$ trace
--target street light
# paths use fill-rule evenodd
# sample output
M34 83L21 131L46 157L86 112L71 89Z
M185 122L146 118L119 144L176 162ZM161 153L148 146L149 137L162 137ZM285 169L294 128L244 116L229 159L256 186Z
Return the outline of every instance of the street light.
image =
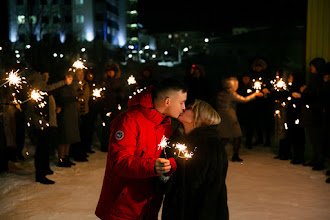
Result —
M209 38L205 38L204 41L206 43L210 42L209 41Z
M168 51L164 51L164 55L168 55Z

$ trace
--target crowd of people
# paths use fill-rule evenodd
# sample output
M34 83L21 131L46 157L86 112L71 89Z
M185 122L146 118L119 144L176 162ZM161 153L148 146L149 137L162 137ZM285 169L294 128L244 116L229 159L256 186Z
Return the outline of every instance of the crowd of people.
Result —
M96 135L100 141L100 150L104 152L108 152L110 128L111 121L121 112L125 110L126 105L125 101L131 91L125 85L121 76L121 71L119 65L114 62L110 62L105 67L102 79L97 82L93 73L87 69L83 68L71 68L65 75L65 79L54 83L49 83L50 76L49 72L31 72L27 78L27 86L24 86L20 93L13 96L14 88L10 87L1 87L1 124L0 133L1 137L0 158L0 165L1 172L8 170L8 161L23 161L31 152L23 151L25 143L25 136L27 135L36 149L34 157L36 177L36 181L45 184L53 184L54 182L45 176L54 174L50 167L50 158L58 156L57 167L70 167L75 165L75 162L88 162L88 155L96 152L92 150L93 140L93 136ZM16 101L19 99L24 100L28 98L30 88L48 93L43 100L46 104L43 108L38 107L39 103L32 100L21 104ZM137 79L138 84L144 87L153 82L151 79L151 71L148 69L143 69ZM103 88L98 97L93 96L93 90L97 88ZM96 121L101 121L100 125L96 125Z
M266 61L262 59L255 59L251 64L250 70L239 77L232 76L223 79L213 107L209 104L212 96L204 68L199 65L192 65L183 82L167 79L158 84L153 78L150 69L143 70L137 78L137 84L128 88L123 84L119 64L112 62L105 66L103 80L97 84L93 74L83 68L68 72L64 80L48 85L49 73L34 73L28 80L29 86L48 93L46 107L38 108L34 102L29 102L25 105L11 104L2 106L2 125L0 134L4 137L2 145L0 162L2 171L8 169L7 161L22 157L26 123L31 141L36 145L35 161L36 181L45 184L54 184L45 176L53 173L49 165L49 155L57 151L58 160L56 165L60 167L72 167L77 162L88 162L88 154L94 153L92 148L95 123L100 116L102 123L102 131L99 135L101 151L108 152L107 163L102 190L95 214L102 219L155 219L162 203L162 195L166 194L163 204L163 219L185 219L190 218L205 219L228 219L227 195L225 182L228 165L228 161L225 147L229 142L233 147L232 162L242 162L239 152L242 142L249 150L258 145L270 146L278 142L278 154L275 158L283 160L290 160L292 164L302 164L318 171L326 169L326 158L330 164L329 128L330 122L329 110L330 98L330 64L321 58L315 58L310 63L310 76L307 83L296 75L284 68L279 68L274 72L270 71ZM312 147L312 159L305 152L306 142ZM93 93L94 88L102 88L102 95L96 97ZM173 132L171 117L178 120ZM183 144L184 149L175 147L179 143ZM330 182L329 176L325 182ZM192 207L196 212L190 212Z

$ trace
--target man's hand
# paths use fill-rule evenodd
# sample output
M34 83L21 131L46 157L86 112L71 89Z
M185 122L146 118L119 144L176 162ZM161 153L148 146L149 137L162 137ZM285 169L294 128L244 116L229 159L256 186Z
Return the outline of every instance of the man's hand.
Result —
M155 170L156 174L163 174L169 172L171 169L171 165L169 160L162 158L158 158L155 162Z

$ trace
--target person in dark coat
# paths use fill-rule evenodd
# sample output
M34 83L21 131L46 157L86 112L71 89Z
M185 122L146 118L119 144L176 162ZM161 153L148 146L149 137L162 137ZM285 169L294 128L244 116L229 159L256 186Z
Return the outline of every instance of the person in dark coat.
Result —
M45 100L47 97L47 104L43 107L39 107L37 103L32 100L28 102L28 106L26 112L28 120L28 126L33 129L33 133L35 137L36 143L35 163L36 181L45 184L54 184L55 182L47 178L46 175L53 174L53 172L50 168L49 162L50 136L53 130L57 126L55 110L55 103L54 99L52 95L48 94L49 96L44 97ZM48 72L42 73L44 74L37 73L32 76L29 81L30 85L35 89L45 92L50 92L66 85L70 85L72 82L72 77L66 77L66 79L49 85L47 83L49 76Z
M118 63L111 62L106 66L105 71L105 78L103 82L102 81L102 86L105 88L103 101L102 106L102 112L101 117L103 121L102 133L101 144L101 150L106 153L108 150L110 130L110 123L115 117L121 113L121 107L123 104L123 100L125 96L125 89L123 84L121 81L121 73Z
M69 159L70 145L71 144L80 142L79 123L78 112L77 107L76 88L73 83L72 85L67 85L61 88L58 95L56 99L57 107L56 111L58 115L58 120L59 142L59 160L56 166L63 167L70 167L75 164ZM66 75L72 77L71 73Z
M311 161L304 164L308 166L313 166L313 170L323 170L324 166L323 162L324 158L322 135L322 100L321 95L323 84L323 78L321 74L322 68L326 61L322 58L314 58L310 63L310 68L311 74L309 82L307 86L303 86L299 89L301 93L297 93L293 94L295 98L301 98L302 106L302 118L307 138L309 139L312 149L313 153L313 157Z
M248 149L252 149L252 141L254 133L254 132L256 128L254 124L255 117L251 116L251 114L255 114L255 116L258 112L253 103L253 101L246 103L238 103L237 108L237 116L240 123L241 127L245 137L245 145ZM241 96L245 97L249 96L252 92L253 84L249 75L250 74L244 74L241 78L237 92Z
M187 85L189 93L188 92L187 104L193 103L195 99L199 99L204 101L208 101L210 96L208 84L207 80L205 76L205 72L203 67L199 65L195 65L192 70L193 71L187 78L186 76L185 82Z
M171 140L171 145L178 142L187 146L188 151L193 152L192 158L188 159L178 157L178 153L176 153L173 147L168 150L167 157L175 156L178 168L169 179L165 186L166 190L165 199L163 204L162 217L163 220L202 220L209 219L207 220L229 219L229 214L227 202L227 191L225 182L228 166L228 160L226 152L218 134L217 127L221 119L217 112L207 103L201 100L196 100L192 105L188 106L186 110L178 119L182 124L183 128L182 132L178 131L176 135Z
M261 90L264 95L263 97L257 97L253 102L254 107L258 110L257 115L253 115L255 122L257 138L255 145L261 145L270 146L271 142L271 135L273 123L273 104L272 99L268 98L268 93L269 95L271 86L270 81L273 77L270 71L267 63L265 59L261 58L257 58L252 61L250 68L250 76L252 81L257 80L262 81L262 88Z

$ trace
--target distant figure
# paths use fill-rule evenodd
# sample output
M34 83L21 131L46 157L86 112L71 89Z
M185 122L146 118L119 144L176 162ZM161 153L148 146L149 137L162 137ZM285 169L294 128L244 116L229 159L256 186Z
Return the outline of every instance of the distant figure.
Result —
M218 93L216 102L217 110L222 120L219 126L220 138L221 136L224 147L230 139L233 139L232 145L233 145L234 154L232 158L232 162L239 162L243 161L239 156L239 150L241 142L242 133L236 113L236 103L246 103L256 98L254 97L262 97L264 93L256 92L246 97L241 96L237 94L238 85L238 81L236 77L231 77L223 80L223 91Z
M102 113L101 117L103 121L101 144L101 151L106 152L108 151L109 140L110 130L110 124L113 119L118 115L119 115L121 111L121 107L123 100L125 96L125 88L121 80L121 72L118 64L113 62L106 65L104 72L105 74L105 78L102 83L102 86L105 87L104 96L102 100Z
M194 103L195 99L199 99L204 101L208 101L210 96L208 84L207 80L205 76L205 72L203 67L199 65L193 65L195 66L191 68L190 76L189 74L186 78L185 81L188 87L188 93L187 104Z
M153 78L153 75L151 69L147 68L144 68L139 74L137 78L137 83L139 88L143 88L142 89L149 86L149 85L153 85L156 86L156 82Z

